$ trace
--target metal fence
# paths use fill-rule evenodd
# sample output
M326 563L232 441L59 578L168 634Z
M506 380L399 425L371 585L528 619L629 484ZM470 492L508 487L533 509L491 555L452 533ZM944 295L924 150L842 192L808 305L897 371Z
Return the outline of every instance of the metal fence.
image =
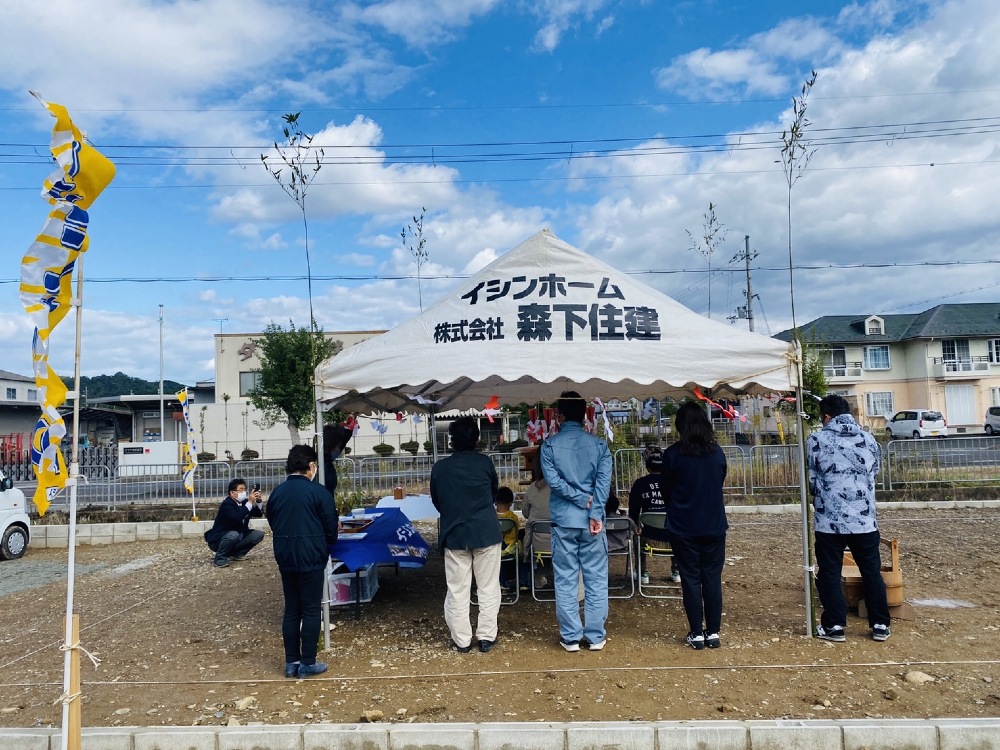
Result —
M968 484L996 483L1000 478L1000 439L993 437L951 437L942 439L894 440L889 442L885 454L883 473L883 485L887 490L897 489L901 486L943 484L955 485Z
M952 437L943 439L892 440L884 448L884 459L878 481L879 489L892 490L907 486L1000 484L1000 437ZM97 461L82 464L78 503L111 509L126 505L158 504L192 500L182 485L182 466L175 464L139 467L116 467ZM728 468L724 491L728 495L752 495L779 490L792 490L799 486L799 454L798 445L759 445L755 446L723 446ZM431 455L377 457L342 457L337 460L338 492L353 493L369 498L391 494L394 487L401 486L408 492L427 492L432 465ZM243 478L249 486L259 484L266 495L285 479L285 462L280 460L256 460L234 462L216 461L199 464L195 476L193 500L222 500L232 478ZM634 481L645 473L641 448L627 448L614 452L613 490L622 498L626 497ZM516 489L528 476L521 467L521 456L516 453L489 453L501 483ZM35 491L33 478L29 481L12 472L15 482L29 497ZM68 502L65 492L56 499L55 507Z

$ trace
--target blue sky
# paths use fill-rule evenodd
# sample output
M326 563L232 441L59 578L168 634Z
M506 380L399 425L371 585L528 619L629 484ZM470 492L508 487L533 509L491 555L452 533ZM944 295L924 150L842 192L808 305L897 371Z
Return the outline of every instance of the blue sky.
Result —
M791 119L790 103L813 68L819 75L808 104L813 159L792 191L796 314L800 324L820 315L916 312L938 303L997 300L1000 92L1000 6L992 0L813 2L804 10L779 2L612 0L384 0L380 2L97 0L8 0L0 6L0 217L8 270L0 274L0 336L6 369L29 374L31 328L16 293L20 259L43 224L48 209L37 193L50 168L46 159L51 120L27 90L68 107L77 124L118 166L118 178L91 209L91 248L85 257L84 374L123 372L158 378L158 304L164 304L166 377L187 382L213 377L213 333L261 330L268 322L308 324L301 214L260 164L290 111L325 150L325 163L306 196L317 322L327 330L387 328L419 312L415 263L400 241L400 229L424 206L428 260L421 270L424 305L542 228L653 285L698 312L723 321L743 302L743 264L731 262L751 237L758 332L775 333L791 325L787 263L787 186L780 162L780 134ZM709 264L692 246L710 202L728 233ZM54 336L53 359L62 374L71 368L73 320L68 318Z

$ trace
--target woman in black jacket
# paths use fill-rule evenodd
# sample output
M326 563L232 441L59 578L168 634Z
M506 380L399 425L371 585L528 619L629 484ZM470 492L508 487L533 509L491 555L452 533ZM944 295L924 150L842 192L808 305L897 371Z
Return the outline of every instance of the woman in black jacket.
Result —
M684 607L689 623L690 630L685 640L693 649L718 648L721 644L719 635L722 611L722 592L721 575L725 560L725 540L728 523L726 518L722 491L727 469L725 456L718 444L703 407L693 401L681 405L675 420L680 439L663 453L661 488L666 504L667 518L666 528L671 537L676 562L680 573Z
M309 445L298 445L291 448L286 463L287 479L272 492L267 503L265 513L273 534L273 549L281 577L285 604L282 628L286 664L285 676L289 678L304 678L327 671L327 664L315 661L319 634L324 577L330 546L337 540L339 519L332 496L324 486L312 480L318 472L316 451Z

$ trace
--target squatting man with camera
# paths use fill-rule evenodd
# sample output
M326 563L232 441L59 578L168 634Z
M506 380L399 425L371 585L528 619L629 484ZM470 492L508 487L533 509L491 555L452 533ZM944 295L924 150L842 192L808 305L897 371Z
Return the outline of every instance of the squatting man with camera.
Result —
M255 484L248 493L245 479L235 478L229 482L227 496L219 506L213 526L203 535L208 547L216 554L213 563L216 567L228 567L232 561L239 561L244 559L251 549L263 540L265 534L259 530L249 528L250 519L263 517L262 498L259 484Z

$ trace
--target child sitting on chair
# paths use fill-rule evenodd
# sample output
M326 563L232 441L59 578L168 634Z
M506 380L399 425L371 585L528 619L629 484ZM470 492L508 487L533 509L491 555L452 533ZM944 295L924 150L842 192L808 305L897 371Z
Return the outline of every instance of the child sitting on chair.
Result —
M514 521L514 526L504 533L502 556L506 557L516 553L516 549L519 533L519 519L512 509L514 498L513 491L508 487L501 486L498 490L495 501L495 505L498 519L508 519ZM507 583L515 562L508 560L501 563L500 580L501 588L509 591L512 587Z

